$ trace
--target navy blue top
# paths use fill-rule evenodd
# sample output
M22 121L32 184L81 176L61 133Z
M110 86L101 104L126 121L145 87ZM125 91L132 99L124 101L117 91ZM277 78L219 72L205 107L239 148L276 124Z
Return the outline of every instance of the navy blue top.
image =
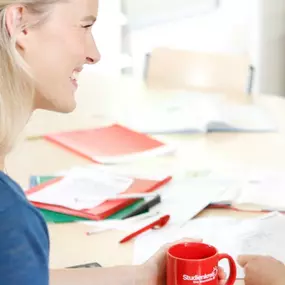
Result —
M49 238L46 224L40 212L28 202L23 191L19 185L6 175L0 171L0 285L49 285L49 273L48 269L49 257Z

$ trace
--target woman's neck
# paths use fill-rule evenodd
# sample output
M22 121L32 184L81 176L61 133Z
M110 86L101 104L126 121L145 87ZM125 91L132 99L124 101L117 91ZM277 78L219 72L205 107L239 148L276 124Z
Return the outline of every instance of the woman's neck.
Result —
M0 171L4 171L5 170L5 166L4 159L2 158L0 158Z

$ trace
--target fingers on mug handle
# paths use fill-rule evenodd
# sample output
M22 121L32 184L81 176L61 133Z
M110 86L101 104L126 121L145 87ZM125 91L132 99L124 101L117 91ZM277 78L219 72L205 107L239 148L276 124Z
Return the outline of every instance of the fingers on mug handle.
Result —
M226 285L234 285L236 280L237 270L235 262L232 257L227 254L219 254L219 261L223 259L227 259L229 262L230 272L229 277L225 284Z

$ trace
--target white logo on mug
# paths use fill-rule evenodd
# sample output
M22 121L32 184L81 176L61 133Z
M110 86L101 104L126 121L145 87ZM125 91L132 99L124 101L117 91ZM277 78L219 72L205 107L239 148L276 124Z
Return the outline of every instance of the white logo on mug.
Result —
M183 276L183 280L186 281L193 281L194 285L196 282L197 284L204 283L211 281L215 279L218 273L218 266L214 267L212 272L208 274L200 275L188 276L190 275L184 274Z

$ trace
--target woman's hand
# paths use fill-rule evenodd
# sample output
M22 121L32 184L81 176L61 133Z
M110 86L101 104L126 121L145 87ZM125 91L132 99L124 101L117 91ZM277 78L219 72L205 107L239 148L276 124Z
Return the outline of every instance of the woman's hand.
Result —
M146 263L142 265L142 272L141 274L145 277L135 284L137 285L165 285L166 283L166 266L167 252L169 248L175 244L179 243L192 242L202 242L202 240L192 239L184 239L173 243L167 244L164 246L153 255ZM225 281L226 277L225 273L221 267L219 273L220 285L223 285Z
M245 274L245 285L285 285L285 268L284 264L277 260L271 257L265 256L243 255L238 258L238 262L240 266L244 268Z

